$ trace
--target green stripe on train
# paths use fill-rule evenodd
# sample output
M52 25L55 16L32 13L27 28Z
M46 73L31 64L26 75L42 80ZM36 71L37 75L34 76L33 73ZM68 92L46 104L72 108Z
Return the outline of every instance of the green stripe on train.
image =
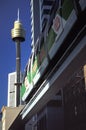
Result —
M20 91L20 97L22 98L26 90L26 88L24 84L22 84Z

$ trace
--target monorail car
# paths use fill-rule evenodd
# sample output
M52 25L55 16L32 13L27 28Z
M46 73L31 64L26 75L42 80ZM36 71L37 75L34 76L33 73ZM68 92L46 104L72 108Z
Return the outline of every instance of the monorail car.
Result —
M74 26L77 20L77 18L79 15L80 14L81 16L81 10L79 1L73 0L63 0L63 2L60 0L59 0L59 4L58 7L55 3L52 7L52 9L50 13L50 18L47 22L39 37L38 38L36 43L35 44L34 51L31 52L31 55L28 61L28 62L27 66L25 70L25 74L22 85L21 90L21 97L23 101L25 101L29 99L35 92L42 83L46 77L49 72L51 71L50 68L51 70L57 61L58 63L58 56L56 57L55 56L59 49L62 45L64 41L68 36L68 35ZM56 62L55 62L52 60L56 58Z

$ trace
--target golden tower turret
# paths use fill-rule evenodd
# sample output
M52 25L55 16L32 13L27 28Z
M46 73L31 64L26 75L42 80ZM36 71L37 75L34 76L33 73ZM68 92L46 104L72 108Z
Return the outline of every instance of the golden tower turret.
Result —
M22 24L19 19L19 8L18 10L18 17L16 21L14 23L14 27L11 31L12 40L14 41L19 40L21 42L25 41L25 30L23 28Z

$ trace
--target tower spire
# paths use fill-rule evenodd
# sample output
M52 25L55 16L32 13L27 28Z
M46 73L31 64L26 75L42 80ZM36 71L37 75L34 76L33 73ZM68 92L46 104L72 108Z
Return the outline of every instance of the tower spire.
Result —
M20 47L20 43L24 41L25 41L25 30L23 28L22 24L19 19L19 10L18 8L17 19L14 23L14 27L11 31L12 40L16 42L16 81L15 85L17 86L16 92L16 96L17 100L16 105L17 106L21 104L20 92L21 82L20 78L21 66L21 58Z
M17 19L19 22L19 12L20 14L19 9L18 7Z

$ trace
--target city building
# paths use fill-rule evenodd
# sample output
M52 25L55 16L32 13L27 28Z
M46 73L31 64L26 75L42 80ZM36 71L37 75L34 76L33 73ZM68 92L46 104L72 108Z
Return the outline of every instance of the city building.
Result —
M63 94L64 110L64 126L65 130L80 130L78 129L82 130L81 129L85 130L86 128L85 119L86 121L86 82L85 84L86 76L86 63L84 66L79 68L77 71L75 69L75 73L72 74L70 78L65 85L63 90Z
M22 110L24 106L15 107L11 107L3 106L2 109L2 130L8 130L10 126L18 115L21 110Z
M39 0L40 6L40 26L41 24L40 30L42 31L46 23L49 19L51 14L51 12L53 9L54 6L55 8L55 4L58 4L58 0L57 1L55 0Z
M39 0L33 1L35 0L31 0L30 4L31 8L31 30L32 36L31 37L32 41L31 46L33 47L40 33L40 11Z
M18 86L15 85L16 81L16 72L11 72L13 73L9 73L8 76L8 91L7 104L8 107L16 107L17 103L17 96L16 87ZM20 76L20 77L22 83L22 73Z
M40 130L53 130L51 129L58 130L83 130L81 129L85 130L86 128L86 122L85 124L86 118L86 63L84 66L80 68L71 75L69 80L66 81L66 83L62 89L60 89L58 93L42 108L26 125L26 129L24 130L31 130L29 129Z
M49 19L51 14L50 14L53 9L53 6L54 8L55 4L58 4L58 0L57 1L55 0L38 0L34 1L36 0L31 0L30 4L31 8L31 29L32 37L31 35L32 41L31 46L34 46L35 42L36 44L37 39L41 33L46 24Z
M32 117L30 121L27 122L25 126L25 130L31 130L29 129L38 130L45 130L43 129L48 130L53 130L51 129L58 130L56 129L63 130L64 128L64 111L62 101L61 91L59 91L59 93L50 100L37 114Z

